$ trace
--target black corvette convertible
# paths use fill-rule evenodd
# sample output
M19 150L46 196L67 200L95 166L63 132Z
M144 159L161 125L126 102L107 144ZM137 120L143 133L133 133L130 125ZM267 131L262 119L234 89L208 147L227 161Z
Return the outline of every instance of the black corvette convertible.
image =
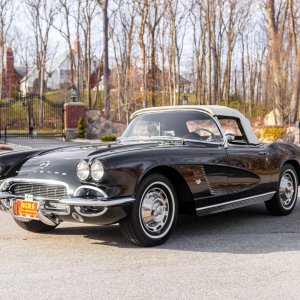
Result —
M266 209L273 215L289 215L296 205L300 170L300 150L297 146L285 143L260 144L252 129L248 120L236 110L220 106L179 106L144 109L134 113L130 124L120 139L115 143L66 147L48 150L34 150L4 154L0 155L0 208L10 213L18 225L27 230L34 232L45 232L55 229L62 221L73 221L103 225L118 223L124 236L132 243L142 246L152 246L161 244L167 240L175 226L178 214L182 213L204 215L220 212L265 201Z

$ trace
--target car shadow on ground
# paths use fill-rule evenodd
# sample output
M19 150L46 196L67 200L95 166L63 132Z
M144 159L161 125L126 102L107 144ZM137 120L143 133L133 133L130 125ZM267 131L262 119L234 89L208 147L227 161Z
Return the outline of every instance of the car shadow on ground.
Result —
M155 248L172 250L226 253L254 254L290 251L300 251L300 239L294 237L300 237L300 204L291 215L283 217L270 216L263 205L261 204L217 214L203 217L189 216L179 216L176 228L169 240L164 244ZM101 226L59 227L52 233L55 235L80 235L89 240L94 244L113 246L123 248L128 248L141 249L129 243L124 239L117 224L112 226Z

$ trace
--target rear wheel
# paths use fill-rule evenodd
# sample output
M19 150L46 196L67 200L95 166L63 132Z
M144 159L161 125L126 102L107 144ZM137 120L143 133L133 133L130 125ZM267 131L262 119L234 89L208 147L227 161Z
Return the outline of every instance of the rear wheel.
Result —
M266 207L270 214L275 215L287 215L291 213L296 205L298 193L298 180L296 170L291 164L287 164L283 166L281 171L278 184L276 193L273 198L265 203Z
M34 220L30 220L29 222L25 222L14 219L17 224L23 229L31 232L38 233L48 232L53 230L58 226L50 226L45 224L40 221Z
M120 228L125 238L129 241L139 246L144 246L146 247L159 245L163 243L168 239L176 224L178 211L177 198L175 190L172 184L168 178L160 174L152 174L144 179L138 188L136 200L130 215L120 222Z

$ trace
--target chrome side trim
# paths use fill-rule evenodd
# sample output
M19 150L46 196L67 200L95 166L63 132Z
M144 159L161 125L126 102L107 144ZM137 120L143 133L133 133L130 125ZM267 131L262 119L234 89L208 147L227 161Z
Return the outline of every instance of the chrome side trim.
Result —
M262 194L254 196L242 198L242 199L235 200L217 204L204 207L196 208L197 214L198 215L206 215L224 211L233 209L241 207L258 203L270 200L272 197L276 192L277 191L273 191L271 192Z
M205 179L205 181L207 185L212 196L216 195L215 194L215 191L212 189L209 181L206 174L205 169L203 165L201 165L200 168L203 175Z
M63 204L64 204L72 206L82 206L101 207L108 207L133 203L136 199L132 197L127 197L129 198L112 199L108 200L92 200L85 198L76 198L62 199L57 202Z

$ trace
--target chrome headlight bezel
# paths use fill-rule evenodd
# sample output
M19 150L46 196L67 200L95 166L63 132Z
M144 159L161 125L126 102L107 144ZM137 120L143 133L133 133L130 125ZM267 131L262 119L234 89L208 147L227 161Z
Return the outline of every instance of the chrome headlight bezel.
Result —
M96 161L92 162L90 169L90 174L92 179L95 181L100 182L104 175L104 167L100 160L94 160Z
M88 163L84 160L83 160L79 162L76 167L76 174L78 178L82 181L86 181L90 176L90 167Z

